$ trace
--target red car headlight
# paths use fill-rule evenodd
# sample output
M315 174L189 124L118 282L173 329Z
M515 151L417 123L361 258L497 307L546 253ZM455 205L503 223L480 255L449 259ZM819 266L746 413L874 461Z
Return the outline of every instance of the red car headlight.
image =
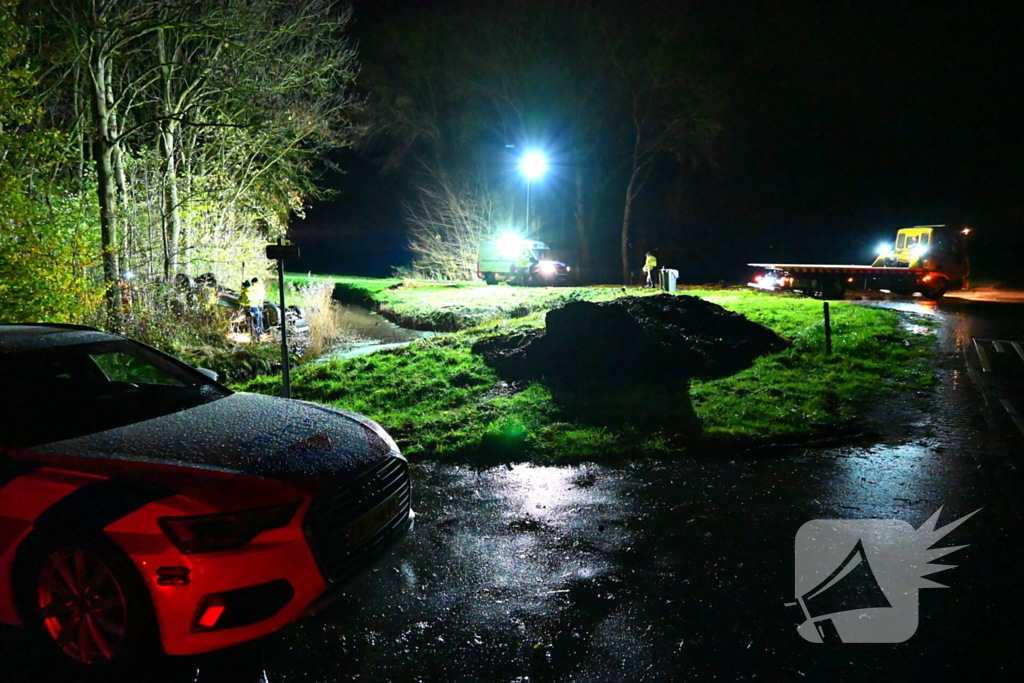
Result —
M159 526L175 546L184 554L203 553L231 549L244 545L264 531L287 526L301 503L289 504L234 512L195 516L165 517L158 519Z

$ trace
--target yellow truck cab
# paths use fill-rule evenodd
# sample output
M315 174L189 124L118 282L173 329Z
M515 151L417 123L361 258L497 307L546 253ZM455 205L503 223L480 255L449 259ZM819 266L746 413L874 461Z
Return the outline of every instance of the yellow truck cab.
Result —
M893 248L883 245L872 265L878 267L921 269L929 272L924 278L930 283L937 283L937 291L944 292L946 288L967 289L969 280L970 268L966 238L972 229L940 224L916 226L898 230Z
M897 231L894 248L890 249L888 245L881 249L875 261L872 265L878 267L906 267L915 268L922 267L931 250L934 230L946 227L943 225L927 225L901 229Z

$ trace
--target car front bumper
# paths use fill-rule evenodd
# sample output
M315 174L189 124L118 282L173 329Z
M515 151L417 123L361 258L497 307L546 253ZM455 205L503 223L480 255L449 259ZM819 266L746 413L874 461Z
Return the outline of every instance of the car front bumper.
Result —
M164 538L138 534L128 530L156 526L127 518L120 528L107 529L133 559L150 591L165 653L174 655L195 654L226 647L266 635L330 602L338 593L373 566L378 566L396 544L406 537L414 522L408 464L402 457L387 457L357 478L338 488L330 487L304 501L286 526L265 531L240 548L184 555ZM158 518L162 508L151 506L143 514Z
M332 602L354 583L385 563L393 550L402 543L413 527L415 514L410 509L405 516L386 537L380 540L348 574L329 583L325 581L312 551L304 539L296 538L289 542L254 542L245 547L245 552L229 551L208 554L188 565L190 581L187 585L157 585L155 579L155 562L143 570L150 587L164 651L170 655L192 655L232 646L273 633L291 622L313 613Z

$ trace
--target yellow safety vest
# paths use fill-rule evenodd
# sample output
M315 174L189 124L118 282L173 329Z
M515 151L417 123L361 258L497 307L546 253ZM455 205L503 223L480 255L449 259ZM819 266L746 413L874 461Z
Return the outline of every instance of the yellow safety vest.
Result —
M248 294L249 306L262 306L266 298L266 292L265 288L261 282L252 285Z
M646 271L650 271L657 267L657 262L656 257L652 255L648 255L643 269Z

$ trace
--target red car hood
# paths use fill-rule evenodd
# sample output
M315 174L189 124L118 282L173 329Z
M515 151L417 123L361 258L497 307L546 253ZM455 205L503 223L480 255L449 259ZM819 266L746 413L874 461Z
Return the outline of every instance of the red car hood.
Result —
M276 480L313 490L351 479L397 450L389 436L373 421L349 412L305 402L254 394L236 393L214 402L150 420L85 436L37 446L20 453L21 457L45 460L54 457L65 462L68 458L78 461L82 469L110 471L117 461L131 461L134 466L124 468L138 475L138 464L149 463L164 471L166 466L183 466ZM90 461L106 461L102 467L90 466Z

